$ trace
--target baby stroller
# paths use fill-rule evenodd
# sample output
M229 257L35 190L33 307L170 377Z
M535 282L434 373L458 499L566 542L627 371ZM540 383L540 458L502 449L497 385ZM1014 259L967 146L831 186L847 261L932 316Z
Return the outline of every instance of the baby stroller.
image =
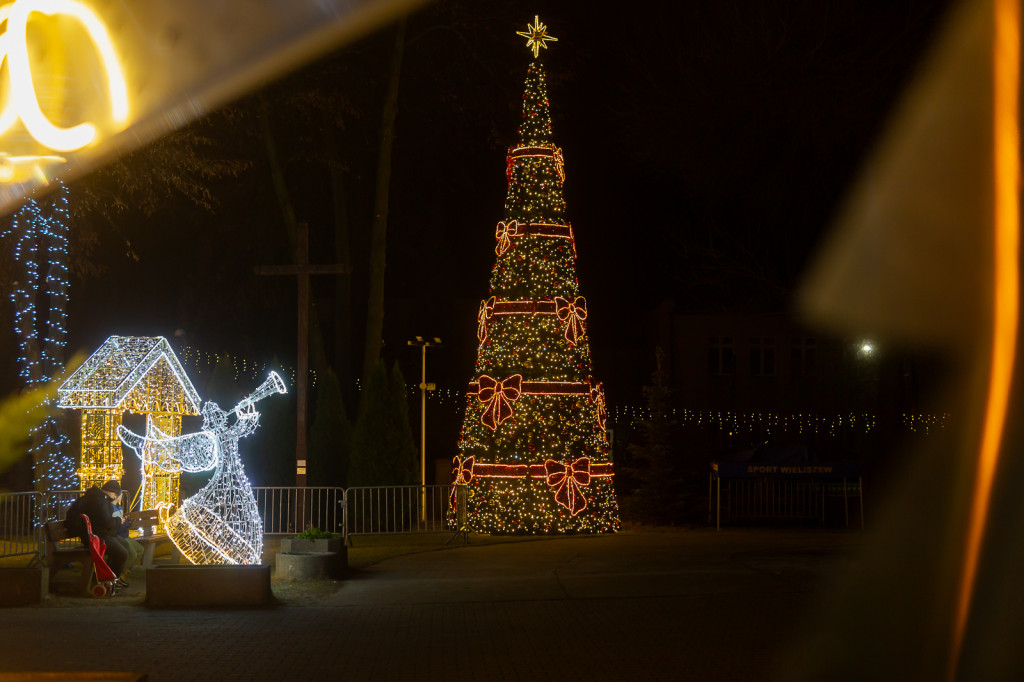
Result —
M114 594L116 577L103 558L106 551L106 543L100 538L93 534L89 517L85 514L80 514L84 522L88 540L87 544L94 564L97 583L91 589L93 596L98 598Z

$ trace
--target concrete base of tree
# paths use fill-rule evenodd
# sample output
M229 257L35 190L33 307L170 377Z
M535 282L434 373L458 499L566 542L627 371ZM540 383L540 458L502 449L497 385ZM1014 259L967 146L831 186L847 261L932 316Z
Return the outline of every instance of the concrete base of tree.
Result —
M2 567L0 571L0 607L19 607L39 604L47 597L49 572L47 567L20 568L16 567Z
M269 606L274 600L270 585L270 565L258 565L225 566L219 565L161 565L148 570L146 576L146 606L160 608L247 607Z

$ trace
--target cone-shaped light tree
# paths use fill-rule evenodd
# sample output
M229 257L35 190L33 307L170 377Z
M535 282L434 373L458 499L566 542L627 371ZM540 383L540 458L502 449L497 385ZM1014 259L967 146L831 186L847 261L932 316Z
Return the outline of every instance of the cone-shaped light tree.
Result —
M510 147L507 158L508 187L503 220L497 224L494 268L491 275L489 297L481 302L478 317L478 352L474 376L469 385L465 414L453 476L455 483L467 485L466 528L491 534L607 532L617 530L619 522L605 422L606 416L603 386L593 378L586 325L587 305L578 285L574 231L567 219L563 191L565 175L561 150L554 144L544 72L540 61L534 60L527 73L518 143ZM537 19L523 34L535 56L552 39Z

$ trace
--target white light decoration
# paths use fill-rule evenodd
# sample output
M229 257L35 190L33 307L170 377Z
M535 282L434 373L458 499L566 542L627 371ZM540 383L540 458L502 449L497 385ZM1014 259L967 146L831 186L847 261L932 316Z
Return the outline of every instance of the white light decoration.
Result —
M10 299L13 305L13 326L18 339L17 362L19 375L27 389L53 380L63 372L67 330L68 272L66 264L68 249L68 188L60 183L52 196L41 202L31 197L12 215L9 228L0 233L0 237L13 240L12 256L17 267L13 289ZM33 462L33 476L38 489L64 489L77 487L74 459L66 454L68 440L58 420L50 416L30 432L30 451Z
M230 412L226 412L213 402L205 402L202 408L203 426L201 432L170 438L151 423L145 436L136 435L119 424L117 432L122 441L136 452L144 464L160 467L169 472L215 470L208 484L195 495L185 500L176 513L166 518L166 530L175 545L193 564L260 564L262 551L263 528L251 487L245 475L238 449L238 441L257 429L259 413L255 409L255 402L272 394L287 393L283 379L272 371L266 381L254 392L244 399ZM229 423L232 412L235 420Z

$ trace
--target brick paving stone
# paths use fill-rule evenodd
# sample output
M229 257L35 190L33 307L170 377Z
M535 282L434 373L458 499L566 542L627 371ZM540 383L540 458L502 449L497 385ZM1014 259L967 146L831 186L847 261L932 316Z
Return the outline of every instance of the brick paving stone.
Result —
M316 605L250 610L149 610L142 606L115 607L84 601L68 606L0 610L0 671L138 670L148 672L150 681L371 679L378 680L620 680L625 679L766 680L778 653L798 640L801 617L821 579L841 564L855 535L773 531L759 536L756 532L641 534L469 547L397 557L373 566Z

